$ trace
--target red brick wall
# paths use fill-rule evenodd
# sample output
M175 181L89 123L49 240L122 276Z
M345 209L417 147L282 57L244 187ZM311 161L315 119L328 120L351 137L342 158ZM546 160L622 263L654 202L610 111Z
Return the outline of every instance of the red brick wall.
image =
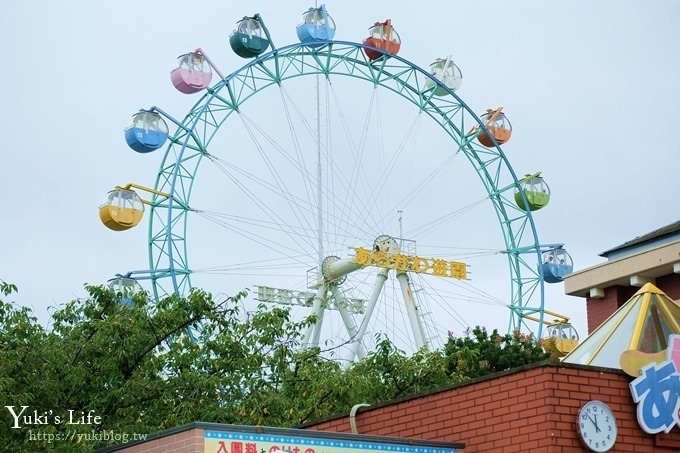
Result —
M359 410L356 417L357 431L362 434L391 436L465 443L464 452L579 452L584 451L577 437L576 422L578 411L585 402L596 399L606 402L613 410L617 418L618 438L612 452L665 452L680 451L680 434L673 431L667 435L652 436L642 431L637 422L635 408L629 389L630 378L623 373L612 370L575 365L561 364L534 366L461 385L455 386L395 402ZM348 415L323 421L304 428L332 432L351 432Z
M588 330L589 333L594 330L621 306L631 298L639 289L638 287L618 286L613 286L605 289L605 296L602 298L586 298ZM671 274L656 279L655 284L658 288L665 292L669 297L675 300L680 300L680 275L676 274Z
M680 274L671 274L669 275L657 278L656 282L656 286L667 294L671 298L675 300L680 300Z
M632 297L640 288L634 287L614 286L605 289L605 296L602 298L586 298L586 304L588 328L588 333L592 332L616 311L620 307Z

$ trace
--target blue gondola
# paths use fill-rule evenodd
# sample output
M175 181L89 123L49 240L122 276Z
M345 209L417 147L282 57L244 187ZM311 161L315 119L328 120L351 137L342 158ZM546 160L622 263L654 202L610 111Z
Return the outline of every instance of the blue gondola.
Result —
M124 306L129 307L132 305L132 297L143 289L136 279L118 274L115 278L110 279L108 282L108 287L117 294L121 293L121 301Z
M302 23L297 26L297 34L301 43L312 47L321 45L325 42L332 41L334 36L336 27L333 19L327 12L325 5L321 4L318 8L310 7L308 11L303 14Z
M542 271L544 281L548 283L557 283L563 281L565 276L569 274L573 271L573 262L571 257L564 248L559 247L546 251L542 253Z
M142 110L133 116L132 124L125 129L125 138L129 146L134 150L141 153L147 153L155 150L163 146L169 134L168 126L158 113Z
M241 21L237 22L237 27L229 37L229 41L233 51L238 55L244 58L252 58L257 56L264 52L270 45L270 40L265 26L258 13L251 17L244 17Z

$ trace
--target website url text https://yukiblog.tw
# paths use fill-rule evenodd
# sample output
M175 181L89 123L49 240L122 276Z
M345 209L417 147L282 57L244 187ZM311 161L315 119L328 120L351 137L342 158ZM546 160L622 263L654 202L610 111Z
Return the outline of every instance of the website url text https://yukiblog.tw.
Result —
M86 443L102 442L111 443L127 443L133 441L139 441L147 439L147 434L135 433L126 433L116 432L112 430L93 430L85 432L80 432L73 430L68 430L60 432L44 432L40 430L29 429L27 439L30 441L53 443L63 442Z

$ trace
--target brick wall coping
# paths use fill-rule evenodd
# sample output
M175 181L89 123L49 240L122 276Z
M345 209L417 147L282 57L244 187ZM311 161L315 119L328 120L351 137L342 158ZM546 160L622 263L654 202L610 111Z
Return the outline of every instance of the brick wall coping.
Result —
M386 401L369 406L359 407L355 414L366 412L398 403L421 398L425 396L446 392L486 381L494 380L500 377L516 374L539 368L552 368L575 369L585 370L627 376L622 370L602 367L569 363L565 363L553 360L547 360L510 369L480 377L471 379L464 382L451 384L431 389ZM343 413L329 416L310 422L296 426L296 428L307 429L326 422L349 417L349 413ZM362 403L360 400L356 403Z

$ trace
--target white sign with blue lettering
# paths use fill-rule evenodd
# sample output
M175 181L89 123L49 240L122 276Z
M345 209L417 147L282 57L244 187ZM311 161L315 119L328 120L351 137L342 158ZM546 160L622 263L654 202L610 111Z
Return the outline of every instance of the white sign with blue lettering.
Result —
M680 335L673 334L668 337L667 361L659 363L651 363L643 367L639 376L629 384L634 401L637 405L637 417L639 424L644 431L651 434L662 432L668 432L676 425L680 426Z

